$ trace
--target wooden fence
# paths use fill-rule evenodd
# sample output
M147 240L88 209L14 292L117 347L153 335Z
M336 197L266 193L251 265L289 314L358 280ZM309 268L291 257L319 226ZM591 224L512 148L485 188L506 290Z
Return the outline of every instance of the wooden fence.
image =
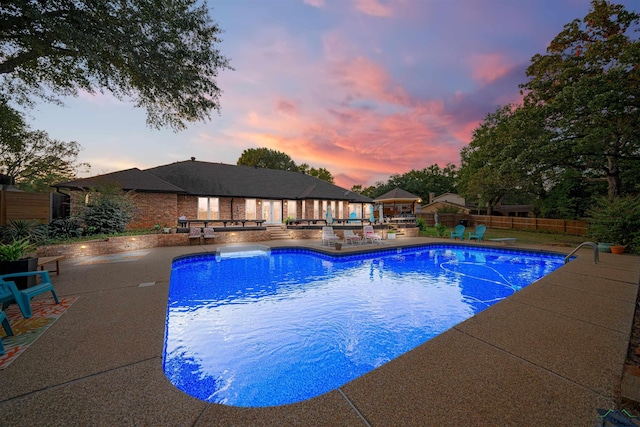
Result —
M53 219L68 216L68 196L62 194L52 193L31 193L16 191L8 191L4 188L0 192L0 226L5 226L9 221L26 220L34 220L47 225Z
M569 220L502 216L451 214L438 214L438 222L448 227L453 227L463 222L470 226L475 227L476 225L483 224L489 228L498 229L512 229L536 231L543 231L557 233L583 236L587 234L589 226L588 221ZM416 215L424 219L428 226L434 226L435 220L433 213L422 213Z

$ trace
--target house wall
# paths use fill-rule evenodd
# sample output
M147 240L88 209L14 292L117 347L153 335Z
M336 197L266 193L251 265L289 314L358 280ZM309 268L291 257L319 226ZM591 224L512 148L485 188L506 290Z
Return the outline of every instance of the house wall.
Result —
M134 216L127 226L128 229L145 229L152 228L157 224L170 227L177 225L178 211L177 194L155 193L134 193L132 197L136 206Z
M197 218L198 199L196 196L184 195L178 195L177 204L177 214L174 223L177 222L177 217L183 216L190 219Z

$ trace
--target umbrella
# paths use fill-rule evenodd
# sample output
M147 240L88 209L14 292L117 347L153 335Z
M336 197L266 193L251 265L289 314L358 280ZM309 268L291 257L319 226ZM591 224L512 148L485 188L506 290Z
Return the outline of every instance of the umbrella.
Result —
M369 210L369 219L371 223L373 223L375 222L374 213L374 209L373 205L370 205Z
M326 222L329 226L330 223L331 225L333 221L332 214L331 206L329 205L327 208L326 218Z
M383 205L381 203L379 206L379 219L380 223L383 223L384 217L383 209Z

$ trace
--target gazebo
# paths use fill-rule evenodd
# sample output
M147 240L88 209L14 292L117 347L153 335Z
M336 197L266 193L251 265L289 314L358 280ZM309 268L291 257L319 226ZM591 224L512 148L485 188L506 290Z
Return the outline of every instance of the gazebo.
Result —
M415 220L415 215L422 202L422 198L399 188L396 188L374 199L374 203L382 205L385 217L395 218L404 217L413 217Z

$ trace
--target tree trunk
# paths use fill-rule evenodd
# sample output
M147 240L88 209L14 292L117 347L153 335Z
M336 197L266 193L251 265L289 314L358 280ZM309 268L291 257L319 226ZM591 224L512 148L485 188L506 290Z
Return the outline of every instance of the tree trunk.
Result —
M607 173L608 193L608 197L612 199L619 195L619 188L620 180L618 164L617 159L612 156L607 156Z

